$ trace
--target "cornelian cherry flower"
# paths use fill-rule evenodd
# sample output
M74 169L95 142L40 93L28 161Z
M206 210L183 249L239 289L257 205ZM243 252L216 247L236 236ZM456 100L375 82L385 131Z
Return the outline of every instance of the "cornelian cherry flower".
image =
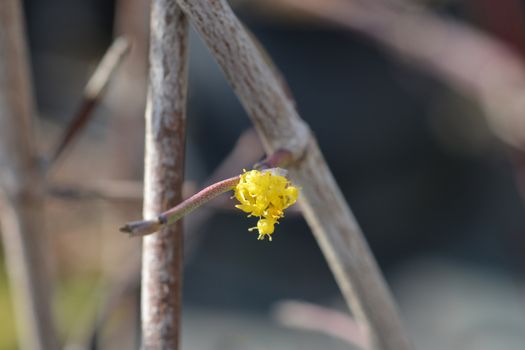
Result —
M274 232L274 227L284 215L284 210L295 203L299 194L299 189L291 184L291 182L285 177L286 171L278 168L260 171L256 170L246 171L241 175L239 182L234 189L234 196L241 203L235 206L250 215L247 216L254 216L259 217L257 226L249 229L250 231L254 230L258 230L259 234L258 239L261 240L268 236L269 240L273 240L271 236Z

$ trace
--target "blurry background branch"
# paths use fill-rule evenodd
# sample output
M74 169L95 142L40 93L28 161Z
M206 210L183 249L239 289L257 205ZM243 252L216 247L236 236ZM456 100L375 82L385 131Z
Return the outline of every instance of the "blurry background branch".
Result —
M275 74L267 63L226 2L201 0L193 1L177 0L193 23L214 55L244 107L252 119L268 154L280 149L288 149L299 161L290 168L291 177L303 188L300 201L303 212L318 242L346 300L358 320L364 327L374 349L410 349L411 345L405 333L394 303L371 253L353 216L330 172L314 138L310 134L308 128L299 116Z
M47 186L47 194L57 199L70 200L86 200L97 199L111 201L138 202L142 201L143 197L143 183L138 181L124 180L100 180L96 182L71 183L69 184L50 182ZM263 157L264 151L255 131L250 128L243 132L240 136L234 147L203 184L201 188L224 179L238 174L240 169L245 168L249 168ZM206 207L229 209L237 210L231 206L231 203L225 195L220 198L205 205ZM195 194L197 187L193 181L185 181L183 188L183 199ZM298 212L297 208L291 207L288 212Z
M99 103L106 88L118 67L119 67L130 47L130 44L127 39L123 37L118 37L108 49L104 56L85 87L80 105L77 111L67 126L60 138L59 142L51 155L48 166L49 168L53 165L75 138L82 130L93 115L93 111Z
M483 107L494 132L503 140L521 149L525 149L525 70L525 66L522 59L508 47L488 34L455 20L434 14L408 1L368 0L271 0L274 5L280 8L299 9L309 14L360 32L376 41L388 49L454 87L462 93L474 99Z
M143 183L136 181L112 180L106 180L93 183L71 184L48 184L47 189L48 196L49 195L56 198L67 200L83 200L98 199L112 201L120 201L140 203L143 198Z
M51 283L43 253L50 254L45 236L43 221L43 180L37 159L33 121L34 108L31 82L26 51L25 31L20 0L5 0L0 3L0 221L10 286L15 304L19 341L22 349L49 350L59 349L52 313L52 301L49 290Z
M292 300L278 302L274 307L273 312L273 318L280 324L287 327L320 332L343 340L362 349L369 349L364 331L366 330L360 328L359 324L348 315L338 311L310 303Z

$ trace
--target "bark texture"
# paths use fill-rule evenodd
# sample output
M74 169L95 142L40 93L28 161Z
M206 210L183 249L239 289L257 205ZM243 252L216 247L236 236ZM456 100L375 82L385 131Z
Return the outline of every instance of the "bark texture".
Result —
M151 20L149 89L146 113L144 215L145 219L153 219L160 213L181 202L184 166L185 121L187 84L187 22L184 15L174 0L153 0L152 5ZM182 222L179 222L143 239L142 290L142 315L143 349L175 349L179 348L183 254Z

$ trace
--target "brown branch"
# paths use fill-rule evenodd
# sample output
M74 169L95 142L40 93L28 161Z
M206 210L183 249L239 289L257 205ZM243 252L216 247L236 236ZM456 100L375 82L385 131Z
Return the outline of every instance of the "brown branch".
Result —
M53 350L59 348L52 315L48 273L44 256L46 243L42 226L42 179L38 166L32 126L32 117L34 109L29 72L21 4L19 0L5 0L0 2L0 221L11 295L14 301L20 349Z
M300 118L273 71L266 63L225 0L177 0L209 47L257 129L269 155L279 149L289 149L295 157L297 163L289 168L292 180L302 187L300 202L304 214L321 248L345 298L359 322L365 326L371 338L370 342L375 349L412 349L401 322L395 305L360 229L341 193L309 129Z
M185 216L214 198L228 191L232 190L239 181L239 176L236 176L211 185L173 207L158 215L156 219L145 220L130 222L121 227L120 231L128 234L133 237L140 236L145 236L156 232L163 228L174 224Z
M184 157L187 81L187 51L188 29L186 18L174 0L153 0L151 12L150 63L149 92L146 113L144 216L146 220L155 219L157 214L181 202L184 170ZM178 349L180 336L181 299L183 256L183 246L182 223L179 222L143 239L142 276L142 329L143 349Z
M78 109L61 136L58 144L52 154L49 160L48 169L54 164L76 137L83 129L92 116L95 108L99 103L104 92L115 72L122 62L125 56L129 52L130 45L127 39L121 37L116 39L108 49L95 71L88 82L84 90L81 103Z

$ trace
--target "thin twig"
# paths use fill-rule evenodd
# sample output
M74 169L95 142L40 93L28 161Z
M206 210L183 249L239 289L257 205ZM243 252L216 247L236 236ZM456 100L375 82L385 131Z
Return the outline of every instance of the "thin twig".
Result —
M171 225L206 202L216 197L217 196L230 190L239 182L239 177L237 176L232 178L224 180L209 186L206 190L201 191L189 198L179 205L159 215L159 221L167 225Z
M18 338L21 349L51 350L59 349L52 315L49 285L50 279L46 267L45 254L51 254L46 248L42 222L42 179L36 156L35 138L32 123L34 108L29 71L21 3L19 0L5 0L0 2L0 221L11 295L13 299L18 331Z
M372 348L384 350L407 349L412 348L398 315L398 311L360 229L332 175L309 129L301 119L273 71L266 63L225 0L177 0L209 47L257 129L269 155L279 149L289 149L297 162L289 168L292 181L302 187L302 192L299 200L305 217L318 242L346 300L357 319L367 330Z
M162 228L173 224L178 221L186 215L213 199L219 195L233 189L239 181L239 175L219 182L209 186L172 208L158 215L156 219L144 220L130 222L121 227L120 232L128 233L131 237L148 235L158 231Z
M144 203L143 215L146 220L155 218L157 214L181 202L184 171L184 155L187 83L187 54L188 26L186 18L174 0L153 0L151 9L150 66L149 91L146 112ZM179 349L183 259L183 242L182 225L180 221L155 234L143 238L141 311L142 319L142 348L146 350L155 349Z
M61 136L58 144L51 155L48 165L49 170L84 127L93 115L93 111L100 101L102 95L115 72L122 62L130 47L128 40L122 37L118 37L108 49L95 71L88 82L84 90L81 103L73 118L69 123Z

